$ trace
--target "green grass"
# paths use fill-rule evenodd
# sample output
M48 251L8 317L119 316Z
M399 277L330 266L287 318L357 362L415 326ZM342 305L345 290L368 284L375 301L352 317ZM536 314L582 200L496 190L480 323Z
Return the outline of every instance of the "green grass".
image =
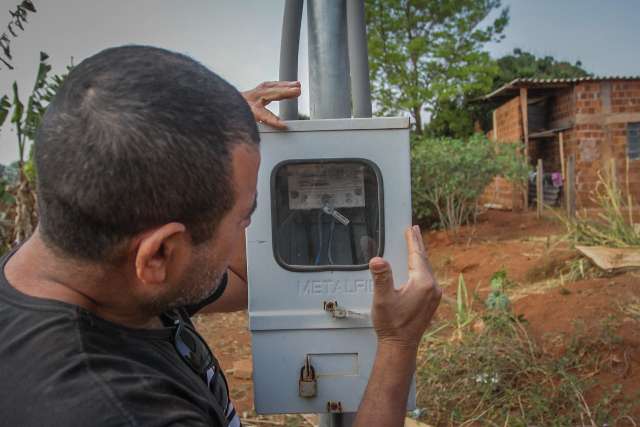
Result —
M626 198L613 179L598 173L599 180L591 197L592 201L601 211L594 220L584 215L578 215L574 220L560 217L566 225L569 237L575 244L590 246L625 247L640 247L640 228L634 227L633 208L634 202L630 194Z
M443 324L425 338L418 365L418 407L424 409L423 421L434 426L506 426L567 426L571 425L600 426L606 423L610 425L635 425L627 414L632 409L640 409L640 399L622 395L620 385L616 384L600 393L598 401L587 404L585 397L597 384L596 379L597 373L611 369L604 361L621 343L615 332L618 326L617 318L610 316L602 320L598 332L586 331L579 324L560 355L545 354L528 335L526 323L512 315L508 309L488 309L482 313L464 313L466 318L476 319L473 324L458 321L451 325ZM459 304L459 311L469 311L465 304Z

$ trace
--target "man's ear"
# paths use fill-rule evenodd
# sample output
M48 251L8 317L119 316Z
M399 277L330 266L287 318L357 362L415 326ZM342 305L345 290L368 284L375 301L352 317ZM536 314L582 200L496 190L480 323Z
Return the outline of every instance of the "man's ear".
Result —
M180 223L169 223L162 226L146 232L141 236L138 242L135 254L135 269L138 280L147 285L162 284L166 282L170 268L180 264L180 260L186 255L184 251L185 247L185 243L190 242L190 237L186 231L186 227Z

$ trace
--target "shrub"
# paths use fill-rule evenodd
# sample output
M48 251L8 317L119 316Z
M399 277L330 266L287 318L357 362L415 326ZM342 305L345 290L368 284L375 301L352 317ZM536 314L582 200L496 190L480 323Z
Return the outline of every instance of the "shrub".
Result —
M500 175L512 180L523 181L527 171L526 165L519 155L516 144L497 144L488 140L483 134L476 134L468 139L432 138L414 138L411 146L412 164L412 192L414 217L421 222L436 216L441 226L452 230L476 218L478 200L494 177Z

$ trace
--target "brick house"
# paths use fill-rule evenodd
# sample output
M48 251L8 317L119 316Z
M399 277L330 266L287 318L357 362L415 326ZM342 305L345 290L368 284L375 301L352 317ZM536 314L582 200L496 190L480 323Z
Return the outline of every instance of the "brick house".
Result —
M532 171L538 159L542 159L545 172L563 173L570 155L575 155L576 199L577 207L591 207L590 193L596 186L598 170L603 171L610 167L613 158L618 181L626 196L627 174L629 183L629 192L637 204L640 200L640 77L583 77L560 79L541 79L519 78L483 97L481 101L497 106L493 112L493 125L488 137L501 142L523 142ZM490 206L509 209L522 207L524 198L521 191L514 191L511 184L504 179L496 178L483 197L483 202Z

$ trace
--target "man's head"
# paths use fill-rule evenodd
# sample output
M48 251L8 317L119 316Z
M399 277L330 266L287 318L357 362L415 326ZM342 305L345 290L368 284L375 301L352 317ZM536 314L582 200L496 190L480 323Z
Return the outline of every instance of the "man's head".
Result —
M41 235L46 244L58 254L93 263L134 267L139 284L168 282L173 293L180 291L182 302L193 302L197 295L187 295L199 283L175 286L179 282L207 278L215 280L224 271L229 254L224 252L248 222L242 223L253 205L259 155L256 149L259 139L250 109L239 93L225 81L195 61L183 55L151 47L127 46L105 50L85 60L72 70L47 110L36 143L36 168L38 172L38 200ZM156 295L147 288L140 290L142 298L168 299L170 293ZM216 282L204 284L209 292ZM156 301L160 306L172 301Z

